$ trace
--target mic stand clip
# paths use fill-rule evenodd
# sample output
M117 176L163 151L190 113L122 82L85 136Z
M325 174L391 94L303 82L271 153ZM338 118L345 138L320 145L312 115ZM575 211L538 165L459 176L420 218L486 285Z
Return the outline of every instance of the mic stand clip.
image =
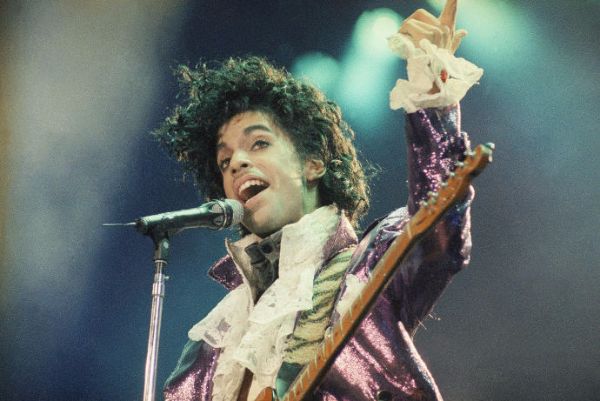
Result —
M168 231L153 231L147 233L152 239L154 243L154 255L153 257L155 270L152 288L152 301L149 330L147 353L145 369L143 401L155 401L157 371L158 355L163 304L165 293L165 283L168 278L164 273L164 270L167 266L170 246L169 237L171 233Z

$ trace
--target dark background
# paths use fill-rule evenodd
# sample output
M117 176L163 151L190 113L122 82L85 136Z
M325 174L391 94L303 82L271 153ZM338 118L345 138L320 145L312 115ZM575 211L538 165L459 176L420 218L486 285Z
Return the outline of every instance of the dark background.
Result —
M359 43L359 20L365 11L387 8L403 18L421 6L438 14L438 1L169 1L45 1L2 2L2 170L2 244L0 350L0 400L141 400L152 280L151 241L130 231L100 227L102 222L127 221L142 215L191 207L202 201L190 181L183 180L178 166L167 158L149 136L176 102L177 84L170 71L177 64L256 53L298 72L298 57L317 52L339 68L324 89L339 102L356 131L362 156L382 169L373 182L373 206L366 222L406 202L403 113L387 109L387 92L405 72L402 61L369 54ZM415 341L447 400L596 400L600 391L600 252L599 248L600 194L598 111L600 107L600 1L521 1L461 0L457 25L471 32L457 53L486 69L480 85L472 88L463 102L463 129L470 133L473 143L496 142L494 162L476 182L477 198L472 210L474 247L470 267L453 281ZM223 254L224 233L195 230L174 237L164 313L159 364L159 384L175 365L188 331L225 293L205 276L207 266Z

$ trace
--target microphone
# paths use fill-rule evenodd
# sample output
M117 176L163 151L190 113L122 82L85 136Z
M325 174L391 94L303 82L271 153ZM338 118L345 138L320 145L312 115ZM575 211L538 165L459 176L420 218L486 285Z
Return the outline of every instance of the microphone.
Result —
M242 222L244 212L242 204L235 200L227 199L208 202L198 207L189 209L152 215L139 218L135 221L136 230L146 235L156 231L160 232L175 231L175 232L190 228L206 228L218 230L229 227Z

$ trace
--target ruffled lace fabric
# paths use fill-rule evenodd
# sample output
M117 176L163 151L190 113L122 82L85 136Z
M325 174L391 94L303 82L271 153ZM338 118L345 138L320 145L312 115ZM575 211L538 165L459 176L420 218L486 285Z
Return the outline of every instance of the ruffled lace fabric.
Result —
M368 281L361 281L359 277L353 274L347 274L345 280L344 286L345 290L337 304L335 310L340 317L343 316L349 310L353 303L358 297L366 285Z
M283 227L279 265L279 277L264 293L256 304L253 303L253 291L245 273L248 269L249 260L236 250L242 247L229 244L228 249L238 268L244 277L244 282L225 297L205 318L190 329L188 335L191 340L198 341L203 340L213 347L222 349L214 375L212 400L225 401L235 400L243 379L245 368L249 369L254 375L250 398L254 397L263 387L274 386L277 374L282 362L287 339L293 330L298 312L312 308L313 281L316 270L323 262L323 248L337 227L340 217L336 206L325 206L305 216L299 222ZM239 241L243 247L256 238L245 238Z
M445 107L459 102L465 95L469 88L479 81L483 73L482 69L463 58L457 58L447 49L438 48L426 39L422 39L419 43L419 48L415 47L411 40L405 34L397 33L388 38L388 45L392 51L402 58L407 60L407 70L408 80L399 79L390 94L390 107L395 110L402 108L408 113L413 113L419 109L437 107ZM435 83L440 92L432 94L429 93Z

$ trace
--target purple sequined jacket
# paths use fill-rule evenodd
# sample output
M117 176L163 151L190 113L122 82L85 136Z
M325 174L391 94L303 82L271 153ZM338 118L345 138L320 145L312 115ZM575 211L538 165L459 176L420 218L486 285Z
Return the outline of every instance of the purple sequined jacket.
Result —
M467 199L449 211L433 230L423 238L404 260L386 290L338 356L316 391L313 399L325 401L410 400L441 400L437 386L413 345L412 338L419 324L427 315L451 278L468 262L470 250L469 204L472 198L472 193ZM368 278L370 271L391 243L401 232L408 218L418 210L419 201L426 199L428 192L436 190L440 182L446 178L456 161L461 160L469 145L467 135L460 130L460 110L458 105L441 109L427 109L408 114L406 132L408 148L409 194L407 208L398 209L372 225L357 245L347 272L364 279ZM203 342L188 341L176 368L167 381L164 391L166 401L207 401L211 400L212 380L220 351ZM210 275L230 290L235 288L242 280L230 257L226 255L210 269ZM356 238L346 220L342 219L335 236L326 246L324 260L355 242ZM345 292L343 286L337 299Z

